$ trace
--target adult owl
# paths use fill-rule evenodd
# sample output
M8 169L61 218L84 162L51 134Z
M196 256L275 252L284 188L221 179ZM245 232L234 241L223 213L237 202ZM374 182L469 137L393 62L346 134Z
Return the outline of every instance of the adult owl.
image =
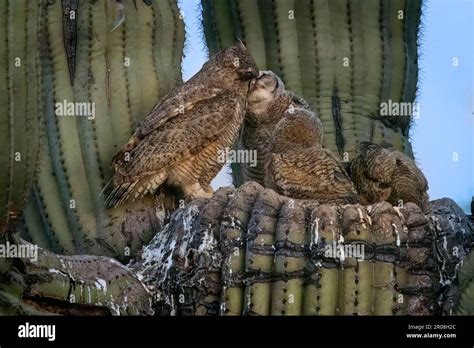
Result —
M164 184L180 189L185 196L191 198L211 196L213 192L210 183L224 164L219 161L219 151L232 146L240 128L245 114L247 93L250 81L259 74L256 64L242 43L225 49L211 57L203 66L200 71L185 83L177 87L158 103L138 126L131 138L113 159L112 164L115 171L112 182L113 188L106 201L109 207L153 193Z
M305 101L291 92L286 90L283 82L276 74L271 71L262 71L258 77L252 80L247 99L247 111L238 144L238 148L250 151L256 151L257 159L255 167L245 163L240 165L243 181L255 181L264 184L265 170L265 159L268 152L268 148L271 135L277 123L283 116L284 112L290 108L298 107L309 108Z
M286 111L270 137L269 152L266 159L266 167L265 186L272 189L285 196L297 199L306 199L317 200L322 203L358 203L358 198L355 189L349 176L337 159L329 150L322 148L323 131L321 121L311 111L301 108Z
M363 204L369 204L381 201L387 201L393 205L397 205L401 203L411 202L416 204L426 212L428 208L428 184L426 178L413 160L388 144L384 144L380 145L367 142L363 142L359 146L358 152L351 165L350 173Z

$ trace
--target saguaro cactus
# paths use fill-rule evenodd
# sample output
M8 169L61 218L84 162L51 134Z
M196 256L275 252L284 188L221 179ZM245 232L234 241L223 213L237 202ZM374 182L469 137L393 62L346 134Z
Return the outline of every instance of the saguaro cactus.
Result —
M170 222L144 250L135 268L158 299L156 309L160 314L203 315L400 315L419 315L450 313L454 306L452 286L460 261L466 256L467 242L473 228L453 201L432 202L432 215L425 216L416 205L409 203L402 207L394 207L384 201L370 206L317 204L288 199L251 181L234 190L227 188L219 189L211 199L200 199L177 211Z
M0 0L0 41L1 45L0 54L0 137L4 144L0 153L0 235L2 235L11 218L20 214L23 206L26 202L37 169L39 142L39 132L41 109L40 86L39 80L40 68L37 46L39 27L39 21L40 3L24 0L14 1Z
M106 210L101 193L111 177L110 161L117 150L126 142L134 127L152 108L155 103L181 79L181 63L184 34L184 27L175 1L117 1L113 0L85 1L41 1L41 30L39 39L42 73L41 78L44 106L45 139L40 170L34 192L24 214L29 239L45 248L56 252L101 254L123 258L131 251L139 248L159 222L150 202L135 204L132 210L126 207Z
M242 38L261 69L269 69L281 76L288 89L304 97L321 119L324 127L324 146L348 161L353 158L358 142L390 143L403 152L412 154L409 138L410 110L401 111L403 115L391 117L380 107L386 102L386 108L399 107L411 107L415 98L418 74L417 55L417 41L422 0L202 0L204 32L210 53L232 44L235 35Z

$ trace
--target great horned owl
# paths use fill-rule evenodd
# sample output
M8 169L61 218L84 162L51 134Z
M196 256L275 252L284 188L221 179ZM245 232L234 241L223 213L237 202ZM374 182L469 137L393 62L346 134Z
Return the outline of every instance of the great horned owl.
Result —
M126 200L133 200L147 194L153 194L163 184L178 187L186 197L208 197L212 195L211 181L222 167L224 163L220 163L218 152L233 145L245 115L246 99L250 81L259 74L256 64L241 42L237 45L227 48L211 57L203 66L200 71L184 84L177 87L158 103L139 125L129 141L114 158L112 164L115 171L113 179L113 189L106 201L108 206L114 206Z
M388 144L379 145L367 142L363 142L359 146L358 152L351 164L350 169L352 179L361 198L363 204L369 204L381 201L387 201L394 205L400 204L400 200L404 202L411 202L417 204L425 212L428 208L428 184L425 177L414 161Z
M290 105L297 107L309 108L306 102L301 98L286 90L284 84L278 76L270 71L262 71L258 77L251 82L247 100L247 111L238 144L237 145L239 149L250 150L256 150L257 158L256 166L253 167L248 164L242 164L241 168L244 181L256 181L264 185L265 167L265 158L268 151L269 141L272 133L276 125Z
M323 133L321 121L310 111L299 107L285 112L283 117L278 123L270 138L269 154L266 159L266 168L265 185L283 195L297 199L312 199L327 203L357 203L358 199L355 189L350 178L335 156L328 150L322 148L322 141Z

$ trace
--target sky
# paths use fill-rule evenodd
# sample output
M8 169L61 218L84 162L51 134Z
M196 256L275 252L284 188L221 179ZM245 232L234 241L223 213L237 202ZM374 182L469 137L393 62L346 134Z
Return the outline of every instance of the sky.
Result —
M419 50L420 58L419 62L420 72L419 93L417 101L419 105L419 116L411 130L411 138L416 160L428 180L430 200L449 197L455 200L466 212L470 212L470 203L474 193L474 73L473 67L474 55L474 0L430 0L425 2L424 12L422 17L423 27ZM184 81L195 74L207 59L207 53L201 27L200 8L200 0L180 0L180 7L183 13L186 27L186 45L183 66ZM212 182L213 189L231 184L230 169L225 167Z

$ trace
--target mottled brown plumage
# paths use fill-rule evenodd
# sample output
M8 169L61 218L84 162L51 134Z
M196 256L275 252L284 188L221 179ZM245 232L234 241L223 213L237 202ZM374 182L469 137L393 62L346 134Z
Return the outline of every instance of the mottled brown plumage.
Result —
M276 125L283 115L285 111L292 107L300 107L309 108L306 102L301 98L286 90L284 84L278 76L270 71L262 71L258 77L252 81L248 95L248 102L247 111L238 144L237 145L239 149L252 150L257 150L257 164L254 168L245 163L241 165L242 173L244 181L255 181L264 184L265 170L265 160L268 150L270 137Z
M311 199L326 203L356 203L358 199L353 185L348 175L335 156L328 150L322 148L322 139L323 133L321 121L311 111L296 107L293 112L289 111L285 112L283 117L278 123L270 138L269 154L266 159L266 170L265 185L283 195L297 199Z
M381 201L387 201L394 205L410 202L417 204L421 208L426 211L428 207L428 194L427 196L428 184L426 178L413 160L389 145L380 145L364 142L359 145L358 155L352 160L350 173L363 204L369 204Z
M218 53L203 65L202 69L187 82L171 91L164 99L160 101L139 125L129 141L114 158L112 163L115 170L113 181L114 188L107 200L108 206L113 206L127 200L133 200L147 194L153 194L161 185L166 184L179 188L187 197L209 197L212 193L210 183L223 165L218 160L218 151L232 146L238 133L245 114L246 99L250 80L258 75L258 70L252 58L243 45L239 43Z

